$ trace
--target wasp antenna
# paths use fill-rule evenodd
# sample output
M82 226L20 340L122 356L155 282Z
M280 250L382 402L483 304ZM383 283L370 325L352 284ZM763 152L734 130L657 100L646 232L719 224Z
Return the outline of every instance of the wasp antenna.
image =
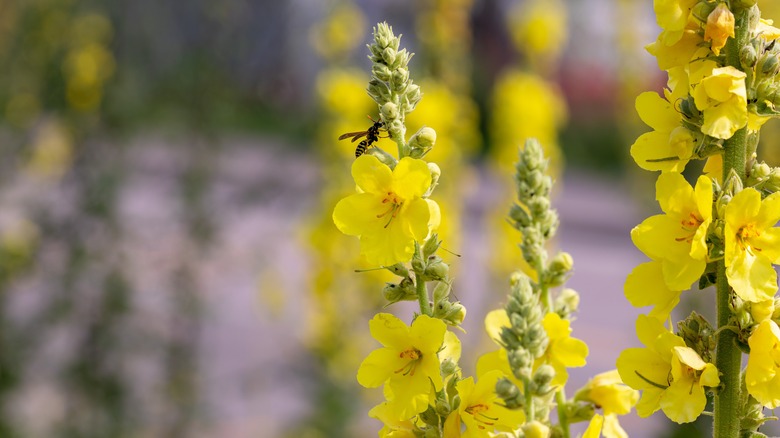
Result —
M374 271L379 270L386 269L386 267L382 267L384 266L380 267L365 269L358 269L354 270L354 272L359 273Z
M441 249L442 249L447 252L457 257L462 257L461 255L453 252L442 246Z

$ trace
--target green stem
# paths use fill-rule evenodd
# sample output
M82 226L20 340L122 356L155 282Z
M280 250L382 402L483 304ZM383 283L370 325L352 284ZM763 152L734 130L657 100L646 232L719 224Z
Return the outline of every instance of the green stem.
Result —
M730 330L722 330L717 337L716 358L716 366L721 374L721 387L714 399L714 438L738 438L740 429L740 378L742 354L738 347L736 334ZM723 183L732 170L744 181L746 172L747 128L741 128L724 144L723 169ZM735 13L735 37L728 40L725 48L727 64L742 71L739 57L740 49L748 43L749 35L749 9L744 9ZM717 262L717 314L718 330L728 326L732 315L729 306L731 299L731 291L726 274L725 261L721 260Z
M422 315L434 316L430 305L430 300L426 284L426 282L422 280L423 276L423 269L414 268L415 276L415 285L420 308L420 311ZM415 242L415 257L422 259L422 251L418 242Z
M563 438L570 438L570 434L568 416L566 410L566 401L565 390L563 387L556 393L556 397L558 420L559 424L563 432Z

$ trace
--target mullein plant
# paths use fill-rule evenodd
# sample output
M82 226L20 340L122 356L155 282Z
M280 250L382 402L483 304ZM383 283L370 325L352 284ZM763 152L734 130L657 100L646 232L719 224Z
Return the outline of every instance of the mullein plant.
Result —
M484 326L500 348L478 359L476 376L465 376L460 368L461 344L452 328L459 328L466 315L466 309L452 294L453 282L449 266L439 254L441 243L436 229L449 218L443 217L433 196L441 174L438 165L424 160L436 141L431 129L422 129L406 140L405 116L415 108L422 96L420 89L409 77L408 64L411 54L400 48L400 39L385 22L374 29L374 42L369 46L373 67L368 92L378 105L383 131L397 147L396 155L374 145L354 161L351 172L358 191L338 201L333 211L333 221L340 232L360 238L360 250L366 262L397 277L384 285L381 293L389 305L401 301L416 301L420 307L409 324L391 313L377 313L368 324L372 336L383 346L369 353L357 370L357 381L366 388L383 388L384 400L368 413L383 423L379 437L489 437L498 434L520 437L570 437L569 424L590 421L585 437L627 437L617 422L617 416L628 413L639 398L638 392L624 385L615 370L596 376L570 398L566 398L567 368L584 366L588 351L586 343L571 336L570 322L579 302L578 293L563 287L573 267L570 255L561 252L550 258L544 248L558 226L557 214L550 207L551 177L546 175L548 163L538 142L528 141L516 169L517 203L510 211L510 223L524 235L520 247L524 260L535 272L534 278L519 272L512 276L506 307L489 313ZM557 410L557 422L550 421L552 410Z
M633 242L650 260L636 267L628 276L624 289L627 299L636 307L653 307L636 321L637 335L644 347L624 350L616 362L624 383L643 392L636 411L644 418L659 410L676 423L692 422L704 413L711 395L713 402L714 437L763 436L757 429L772 417L765 417L762 409L780 406L780 355L780 312L776 311L777 278L773 265L780 261L780 230L775 226L780 218L780 170L758 160L756 152L761 127L768 119L780 116L779 30L762 18L755 0L711 1L682 0L668 1L655 0L654 7L661 33L646 49L657 58L660 68L667 71L669 80L661 95L649 91L638 96L635 106L642 120L654 130L641 135L631 147L631 155L641 168L660 172L656 184L656 198L663 213L648 218L630 232ZM680 295L695 283L701 291L713 285L718 318L711 322L695 312L673 326L670 314L680 299ZM681 174L690 160L707 160L703 173L690 184ZM743 370L743 355L749 355Z

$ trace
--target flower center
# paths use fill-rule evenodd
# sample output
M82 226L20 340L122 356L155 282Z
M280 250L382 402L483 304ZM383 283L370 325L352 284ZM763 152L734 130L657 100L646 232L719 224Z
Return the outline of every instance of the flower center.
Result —
M487 428L484 426L493 426L498 419L498 417L491 417L483 413L489 410L489 406L482 403L477 404L468 406L464 411L472 415L474 419L478 424L478 428L485 430Z
M687 234L674 240L680 242L684 241L688 243L692 243L693 239L698 229L704 221L700 216L693 212L691 212L687 217L683 218L680 222L681 227Z
M422 359L423 355L421 351L413 347L411 347L399 353L400 358L409 360L404 366L395 371L395 373L401 373L405 376L407 375L412 376L414 375L416 367Z
M398 212L403 204L403 200L399 196L389 190L383 198L382 204L390 204L388 209L382 213L378 214L376 218L381 218L389 215L389 220L384 226L384 228L387 228L394 218L397 216Z
M739 245L743 250L747 251L752 254L751 248L760 252L762 248L758 248L751 244L750 240L757 237L761 235L761 231L759 230L752 223L744 226L739 229L736 236Z

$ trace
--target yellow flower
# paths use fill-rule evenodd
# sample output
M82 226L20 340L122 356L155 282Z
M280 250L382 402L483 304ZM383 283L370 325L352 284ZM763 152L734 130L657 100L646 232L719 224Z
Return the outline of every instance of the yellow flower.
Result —
M628 276L624 285L624 293L629 302L636 307L654 306L648 315L661 320L666 320L674 308L679 302L682 291L676 291L672 290L668 287L663 279L663 263L659 261L652 261L637 265Z
M735 37L735 18L733 14L725 3L719 3L713 11L708 16L704 34L704 41L712 41L711 49L715 55L719 55L721 49L725 46L726 42L729 37Z
M486 438L494 436L494 432L511 432L516 429L526 420L522 410L511 410L504 407L503 402L495 393L496 382L505 375L497 371L492 371L480 377L479 381L475 385L473 377L457 381L456 388L461 401L458 409L450 414L445 422L444 429L444 436L448 438ZM461 423L465 424L466 428L465 432L461 432Z
M654 10L656 17L657 24L667 33L667 45L672 44L680 39L684 30L688 24L690 14L693 7L697 2L697 0L654 0Z
M369 410L368 416L379 420L384 424L383 428L379 431L379 438L416 438L415 431L417 429L414 422L409 419L404 419L400 420L395 418L392 406L389 402L384 402Z
M438 392L442 387L442 378L440 372L440 361L437 354L445 341L446 326L443 321L423 315L416 318L410 327L391 314L379 313L369 323L370 333L385 347L373 351L361 364L357 376L358 382L365 387L377 387L385 384L389 403L387 407L390 416L396 419L404 419L409 418L427 409L431 391L431 384Z
M555 385L564 386L568 379L567 367L581 367L585 365L588 352L587 344L581 340L570 337L571 329L569 320L562 319L557 313L548 313L544 318L542 322L544 328L549 338L549 343L544 355L536 360L534 368L536 368L543 363L549 363L555 370L555 376L550 384Z
M748 392L759 402L766 407L772 409L780 406L780 367L778 363L780 359L780 329L774 321L764 320L755 328L748 341L751 350L748 358L745 379Z
M567 12L565 5L559 0L538 0L519 3L517 7L510 13L510 31L512 40L517 48L526 53L534 60L540 57L546 57L557 58L560 54L568 37Z
M655 130L642 134L631 147L630 154L640 168L651 171L681 172L692 156L696 140L691 131L681 125L682 116L670 101L654 92L644 92L636 98L636 109L643 122Z
M760 193L752 188L747 188L735 195L725 208L725 259L727 279L737 295L745 301L758 302L772 299L777 289L777 275L771 264L780 262L780 229L773 227L780 219L780 193L772 194L762 201Z
M628 436L618 422L618 415L627 415L639 399L639 392L623 384L617 369L594 376L576 395L574 399L591 401L598 407L603 409L604 416L597 414L592 419L585 436L589 433L594 437L598 438L599 432L608 438L627 438Z
M389 266L399 262L409 261L414 253L414 242L426 239L430 231L438 226L440 221L439 207L434 201L421 198L431 185L431 172L424 161L406 157L400 160L393 171L372 155L363 155L355 160L352 167L352 175L362 193L351 195L338 202L333 213L333 220L338 229L345 234L359 236L361 244L361 253L369 264Z
M702 42L702 38L698 32L694 29L685 29L677 40L672 43L666 43L674 39L669 37L669 32L665 31L661 32L656 41L646 46L645 49L652 55L656 57L660 69L665 70L669 70L675 67L681 67L686 65L691 59L693 55L698 49L698 45Z
M664 214L651 216L631 231L631 237L637 247L652 259L662 262L663 277L669 289L678 291L686 289L701 276L706 266L707 253L706 234L712 219L712 199L713 195L712 182L708 177L700 176L694 189L687 182L681 174L675 173L660 174L656 184L657 199Z
M623 430L618 421L616 414L610 414L606 415L595 414L592 418L582 438L598 438L601 436L608 438L628 438L628 434Z
M773 22L772 20L768 20L760 19L756 29L756 34L766 41L771 41L780 38L780 29L772 26Z
M680 423L691 422L700 415L706 404L706 397L704 387L717 387L720 382L717 370L713 364L705 363L695 351L685 345L684 340L665 329L658 319L640 314L636 324L637 335L646 348L631 348L623 351L617 361L617 368L621 378L628 386L644 391L637 407L637 413L642 417L646 417L661 409L673 421Z
M745 82L746 74L731 66L715 68L705 73L700 82L691 78L691 93L697 108L703 112L703 124L700 130L706 134L719 139L729 139L739 129L747 125L748 119L746 87Z

